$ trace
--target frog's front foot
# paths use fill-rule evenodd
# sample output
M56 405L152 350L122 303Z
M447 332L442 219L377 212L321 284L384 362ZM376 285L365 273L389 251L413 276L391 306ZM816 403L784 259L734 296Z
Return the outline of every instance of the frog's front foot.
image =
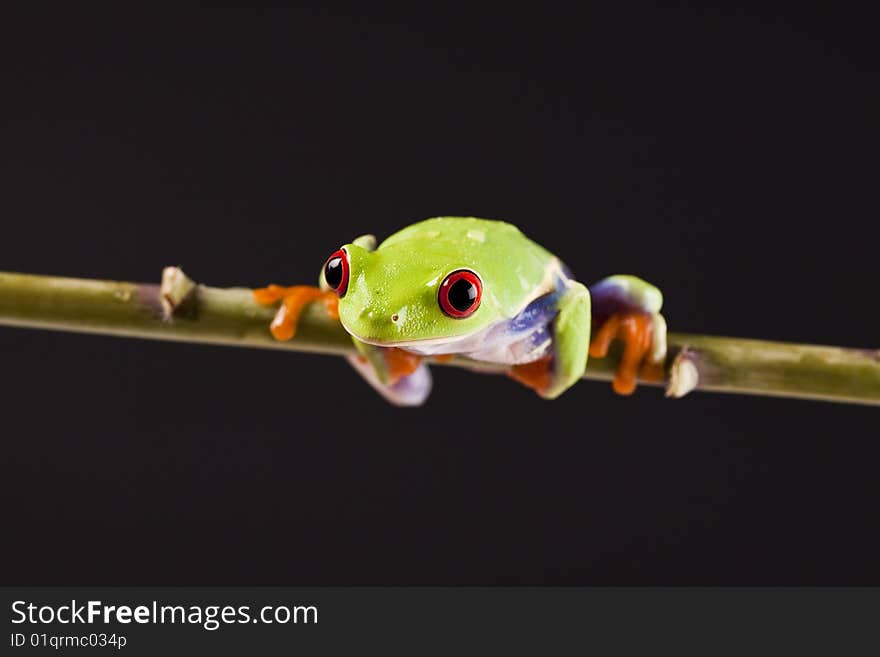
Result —
M261 305L272 305L281 300L281 304L270 326L271 333L278 341L287 341L294 337L302 310L308 303L319 300L323 301L328 314L335 319L339 319L338 306L338 295L333 291L324 291L317 287L304 285L287 287L276 285L270 285L264 288L257 288L252 291L254 300Z
M625 311L610 315L601 322L590 344L589 355L593 358L603 358L607 355L611 342L616 339L622 341L623 349L618 367L613 380L613 388L616 393L627 396L634 392L639 377L649 381L661 381L663 377L663 362L665 358L666 346L665 336L666 330L665 321L661 314L638 311Z
M401 406L417 406L423 404L430 392L432 383L430 374L420 356L395 347L382 347L366 344L353 337L353 342L359 354L355 356L349 356L348 360L370 385L391 403Z

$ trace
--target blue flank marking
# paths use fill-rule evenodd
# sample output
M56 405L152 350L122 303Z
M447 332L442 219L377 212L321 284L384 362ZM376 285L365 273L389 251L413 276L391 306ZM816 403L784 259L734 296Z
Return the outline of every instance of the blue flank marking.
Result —
M518 315L510 320L505 328L506 332L515 334L528 332L537 329L539 325L549 325L555 317L558 311L556 305L563 291L558 286L556 291L547 294L536 299L531 303Z
M539 358L549 351L545 348L540 348L550 342L549 352L552 353L552 323L558 313L557 304L564 291L563 281L559 279L556 290L536 299L515 317L498 327L495 339L507 344L514 350L516 344L521 345L517 351L529 353L533 353L535 358ZM489 337L489 342L494 339Z

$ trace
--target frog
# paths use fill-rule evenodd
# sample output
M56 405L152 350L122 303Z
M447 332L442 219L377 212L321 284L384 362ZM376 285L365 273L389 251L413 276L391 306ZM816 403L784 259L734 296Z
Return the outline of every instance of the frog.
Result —
M627 396L635 391L638 379L661 380L666 351L666 322L661 312L663 298L659 288L633 275L612 275L588 287L576 279L569 268L555 255L528 237L515 225L503 221L473 217L440 216L413 223L378 243L374 235L363 235L341 246L326 259L316 286L300 285L288 287L274 284L252 290L256 303L279 306L269 328L275 340L292 340L301 313L308 303L322 303L330 316L339 321L352 340L354 353L346 357L356 371L391 404L417 407L426 401L433 385L428 363L463 356L469 363L499 365L514 379L547 400L557 398L582 378L589 358L605 358L615 340L623 345L612 383L614 392Z

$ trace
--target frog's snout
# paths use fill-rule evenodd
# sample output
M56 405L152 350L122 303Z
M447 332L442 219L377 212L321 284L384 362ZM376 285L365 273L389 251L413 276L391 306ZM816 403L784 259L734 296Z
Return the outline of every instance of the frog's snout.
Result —
M368 306L362 309L358 314L358 322L364 327L368 327L371 332L377 333L389 327L393 322L392 318L394 314L387 310Z
M394 311L390 311L386 309L367 309L362 310L359 314L359 320L365 324L378 329L386 329L392 326L402 324L405 318L406 313L405 309Z
M378 306L374 304L360 309L356 314L356 318L349 322L351 329L367 341L375 340L380 341L399 339L402 333L408 325L407 320L407 310L406 306L398 307Z

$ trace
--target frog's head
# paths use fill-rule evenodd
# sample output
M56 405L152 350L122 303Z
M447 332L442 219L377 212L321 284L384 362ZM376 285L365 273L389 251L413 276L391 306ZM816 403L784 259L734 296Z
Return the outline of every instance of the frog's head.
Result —
M384 248L372 251L352 242L337 250L326 262L320 278L321 288L335 290L339 296L339 313L342 324L349 333L364 342L386 346L448 341L471 335L491 324L500 316L490 282L471 257L465 262L450 261L449 253L433 253L429 250L414 252L405 248Z

